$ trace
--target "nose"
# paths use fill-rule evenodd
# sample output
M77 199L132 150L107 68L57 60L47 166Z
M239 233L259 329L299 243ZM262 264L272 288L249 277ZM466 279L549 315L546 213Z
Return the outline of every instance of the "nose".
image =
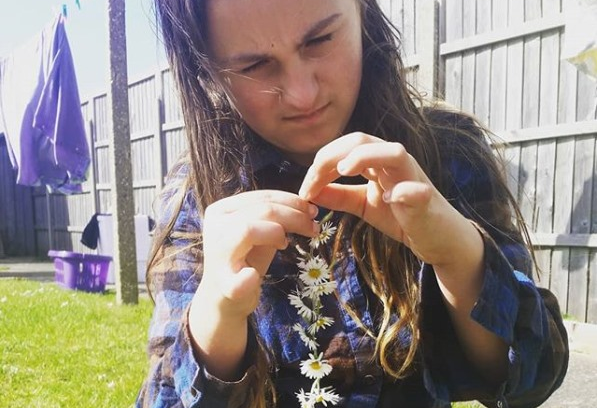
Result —
M314 67L307 61L298 59L287 67L283 80L282 89L282 101L298 111L305 112L316 108L317 97L319 90L319 82Z

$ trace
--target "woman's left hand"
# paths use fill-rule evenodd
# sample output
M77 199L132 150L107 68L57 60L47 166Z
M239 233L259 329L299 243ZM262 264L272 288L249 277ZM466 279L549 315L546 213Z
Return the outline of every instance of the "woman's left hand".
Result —
M357 132L340 137L322 148L317 154L299 191L301 197L314 203L333 210L343 211L356 215L388 236L405 244L424 262L438 266L448 266L458 263L458 257L465 255L466 248L458 246L460 234L469 234L474 228L436 189L416 161L400 143L388 142L370 135ZM366 177L369 183L361 185L345 185L332 183L341 176L358 176Z

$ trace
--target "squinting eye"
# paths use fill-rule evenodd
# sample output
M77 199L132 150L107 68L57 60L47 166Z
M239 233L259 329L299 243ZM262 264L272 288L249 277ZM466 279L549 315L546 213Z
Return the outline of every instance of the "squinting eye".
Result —
M246 74L251 72L261 67L267 63L269 61L265 60L260 60L255 63L251 65L240 70L241 73Z
M332 33L311 39L307 41L306 46L313 46L318 45L331 40L332 38Z

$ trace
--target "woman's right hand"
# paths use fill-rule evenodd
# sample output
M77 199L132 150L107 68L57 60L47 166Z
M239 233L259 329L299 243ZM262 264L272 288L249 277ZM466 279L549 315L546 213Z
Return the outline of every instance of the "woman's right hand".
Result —
M274 190L258 190L243 193L217 201L206 209L203 221L203 275L191 305L189 320L190 331L200 358L212 374L222 379L234 379L238 374L239 365L244 354L247 338L247 318L257 307L261 292L261 284L277 250L285 249L288 245L286 234L291 233L312 237L319 233L319 225L313 220L317 214L317 207L291 193Z
M204 270L200 286L202 290L207 290L218 304L223 313L239 314L245 317L252 313L258 303L262 280L277 250L285 249L288 245L286 234L294 233L310 237L315 236L320 229L314 219L317 214L317 207L300 198L295 194L274 190L259 190L243 193L223 199L209 206L205 212L203 223Z

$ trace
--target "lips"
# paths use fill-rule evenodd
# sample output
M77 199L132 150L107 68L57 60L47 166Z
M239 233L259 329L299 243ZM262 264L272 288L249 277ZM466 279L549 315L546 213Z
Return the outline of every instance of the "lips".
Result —
M327 104L314 110L304 113L297 114L288 116L283 119L288 121L301 122L311 122L316 120L321 117L330 104Z

